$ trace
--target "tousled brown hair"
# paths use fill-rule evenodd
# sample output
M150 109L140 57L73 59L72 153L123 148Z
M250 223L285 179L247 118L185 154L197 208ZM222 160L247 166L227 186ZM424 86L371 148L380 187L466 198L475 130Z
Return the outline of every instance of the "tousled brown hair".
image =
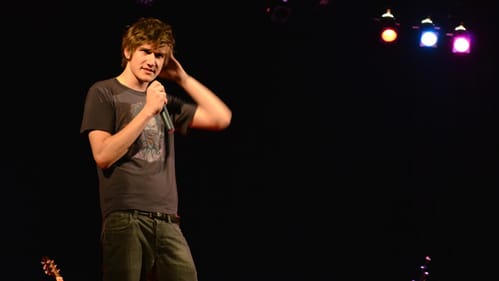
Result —
M144 44L151 44L156 47L160 47L166 45L170 47L170 51L173 51L175 44L175 39L173 34L173 30L170 24L164 22L156 18L142 17L132 24L128 26L123 35L121 48L122 54L122 59L121 63L124 68L128 60L125 56L125 49L132 53L140 46Z

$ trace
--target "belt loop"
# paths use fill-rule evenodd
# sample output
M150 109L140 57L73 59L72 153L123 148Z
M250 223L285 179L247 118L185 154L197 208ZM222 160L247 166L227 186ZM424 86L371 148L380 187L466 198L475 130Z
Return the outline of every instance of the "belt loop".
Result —
M170 215L168 214L166 214L168 223L172 223L172 219Z

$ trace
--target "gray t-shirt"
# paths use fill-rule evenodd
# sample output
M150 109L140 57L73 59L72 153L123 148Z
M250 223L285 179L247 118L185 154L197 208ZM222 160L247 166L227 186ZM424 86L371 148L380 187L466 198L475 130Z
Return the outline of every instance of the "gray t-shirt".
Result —
M101 211L103 219L112 211L121 210L136 209L146 211L177 214L178 206L178 198L175 169L174 133L168 133L161 117L158 114L155 118L151 119L142 133L133 144L125 155L109 168L104 170L97 167ZM123 85L115 78L96 82L89 88L85 102L80 133L87 134L92 130L102 130L114 134L127 125L144 106L146 97L145 92L138 92ZM169 94L167 108L175 127L175 133L187 134L196 108L195 104L188 103L175 96Z

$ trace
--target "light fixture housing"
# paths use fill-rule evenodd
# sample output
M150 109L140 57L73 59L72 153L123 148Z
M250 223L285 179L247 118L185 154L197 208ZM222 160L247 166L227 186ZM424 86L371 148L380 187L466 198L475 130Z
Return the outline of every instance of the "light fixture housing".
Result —
M440 28L434 24L432 20L428 17L426 17L421 21L419 26L414 27L415 29L419 29L419 46L423 48L436 48L438 47L440 34L439 32Z
M457 54L469 54L471 51L472 37L470 32L466 29L462 23L461 24L454 28L454 32L452 35L451 47L452 53Z
M380 26L380 38L382 42L387 43L392 43L396 42L399 36L399 27L400 25L396 20L394 16L391 12L391 9L387 9L385 13L382 14L381 18L379 18Z

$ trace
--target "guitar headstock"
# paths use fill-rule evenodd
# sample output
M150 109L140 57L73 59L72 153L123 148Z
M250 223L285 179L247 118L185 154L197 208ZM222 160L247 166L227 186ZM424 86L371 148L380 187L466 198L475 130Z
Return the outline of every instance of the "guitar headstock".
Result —
M49 276L54 277L56 281L63 281L62 275L60 274L60 270L55 263L55 261L54 260L47 257L47 256L43 256L41 260L42 268L43 269L45 274Z

